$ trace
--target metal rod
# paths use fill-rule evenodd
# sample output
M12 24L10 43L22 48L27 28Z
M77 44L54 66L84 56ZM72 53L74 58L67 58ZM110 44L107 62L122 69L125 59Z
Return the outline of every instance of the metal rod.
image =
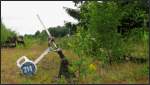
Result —
M50 52L49 48L45 50L34 62L34 64L37 64L43 57L44 59L44 56Z
M48 30L46 28L44 24L40 18L38 14L37 13L37 17L42 25L46 31L49 37L52 37Z
M36 64L43 58L45 58L43 57L51 51L50 48L50 47L46 49L34 62L34 64ZM37 17L42 25L46 31L49 37L52 38L52 36L48 30L47 31L46 27L40 18L40 17L37 13ZM57 48L56 44L53 42L52 42L55 47Z
M52 36L48 30L47 31L46 27L40 18L40 17L37 13L37 17L42 25L46 31L49 37L52 38ZM56 48L57 48L57 44L56 46L55 42L52 42L55 47Z

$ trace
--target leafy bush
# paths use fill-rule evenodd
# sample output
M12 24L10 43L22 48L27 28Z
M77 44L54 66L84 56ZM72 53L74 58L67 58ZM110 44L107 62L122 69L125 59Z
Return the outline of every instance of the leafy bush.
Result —
M5 42L8 38L9 37L14 36L12 35L16 35L15 31L13 31L5 27L5 26L2 22L1 25L1 44Z
M89 16L84 16L83 19L85 18L89 19L89 24L87 25L88 29L87 31L83 29L85 29L86 28L79 27L78 30L76 43L77 43L75 47L79 50L79 53L77 54L83 54L89 55L93 57L97 57L97 58L102 60L103 61L108 62L109 59L110 61L110 56L112 60L113 59L119 60L123 53L124 52L122 48L122 42L123 42L119 34L117 33L117 29L116 29L119 24L119 19L121 18L121 14L119 9L115 3L114 2L104 3L103 4L96 2L92 1L94 2L89 2L87 5L87 6L89 12L85 14ZM81 14L84 14L84 11L81 10ZM114 57L111 57L112 56Z

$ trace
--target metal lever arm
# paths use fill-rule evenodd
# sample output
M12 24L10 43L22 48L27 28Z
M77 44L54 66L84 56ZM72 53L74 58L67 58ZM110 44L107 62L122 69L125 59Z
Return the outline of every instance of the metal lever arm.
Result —
M40 18L38 14L37 13L37 17L42 25L46 31L49 37L52 38L51 34L49 32L46 28L44 24Z
M37 17L42 25L46 31L50 39L51 38L52 40L52 35L50 33L46 28L46 27L40 18L40 17L37 13ZM57 47L57 46L54 41L50 42L55 46L56 49Z
M34 64L37 64L43 57L44 59L44 56L50 52L50 49L49 48L45 50L34 62Z

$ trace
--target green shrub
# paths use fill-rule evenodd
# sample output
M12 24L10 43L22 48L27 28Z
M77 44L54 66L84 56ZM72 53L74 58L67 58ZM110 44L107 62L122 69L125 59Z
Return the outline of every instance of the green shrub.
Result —
M12 37L12 36L16 35L15 31L13 31L5 27L5 26L2 22L1 25L1 44L5 42L8 38L8 37Z

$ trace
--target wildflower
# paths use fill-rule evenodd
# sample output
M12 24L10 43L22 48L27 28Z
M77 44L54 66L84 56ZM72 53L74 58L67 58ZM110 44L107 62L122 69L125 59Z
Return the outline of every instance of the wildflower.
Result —
M95 71L96 70L96 66L94 64L90 64L89 67L89 69Z

